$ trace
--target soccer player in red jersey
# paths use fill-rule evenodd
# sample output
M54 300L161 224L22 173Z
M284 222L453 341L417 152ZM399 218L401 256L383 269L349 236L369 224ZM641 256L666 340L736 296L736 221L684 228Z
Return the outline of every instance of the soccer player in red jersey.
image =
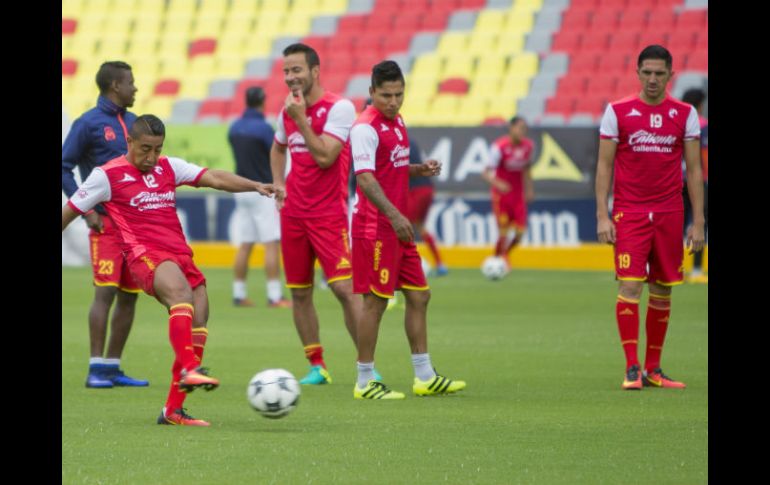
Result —
M347 185L350 165L349 132L355 117L355 108L351 101L324 90L319 82L320 62L317 52L309 46L298 43L284 48L284 77L290 92L278 117L275 137L270 156L274 185L282 190L275 198L281 217L281 247L287 286L291 289L294 322L311 368L309 373L300 380L301 384L324 384L332 381L323 358L323 348L320 342L319 322L313 299L314 263L318 259L331 289L342 305L345 324L352 339L356 343L356 323L362 311L362 299L352 291L352 271L348 229ZM291 157L290 172L286 175L287 150Z
M157 420L158 424L205 426L209 423L186 414L183 404L187 393L200 386L208 390L218 387L219 381L209 375L201 365L204 347L207 339L208 301L205 278L193 262L191 249L187 244L176 210L176 186L183 185L212 188L233 192L256 191L263 195L274 194L274 186L250 180L225 171L201 168L180 159L160 155L165 136L165 128L161 120L152 115L144 115L137 118L129 133L127 154L114 159L100 167L96 167L62 209L62 231L74 219L101 203L114 222L131 275L144 292L155 298L169 310L169 335L175 358L172 369L172 383L165 406Z
M521 240L527 230L527 204L534 200L534 190L530 172L531 158L534 146L533 141L526 137L528 127L525 120L518 115L510 119L508 135L500 137L492 144L489 162L481 177L491 185L491 204L498 224L499 236L495 248L495 256L503 258L509 265L508 258L509 254ZM508 231L514 229L515 237L508 243Z
M686 232L687 243L691 253L701 251L704 244L704 228L703 193L700 157L700 128L696 109L669 96L665 89L673 74L671 53L661 45L650 45L638 55L637 72L642 88L639 94L609 104L602 119L596 180L597 232L599 241L614 245L616 275L619 282L616 315L621 341L626 357L626 372L622 388L639 390L644 386L684 388L685 384L665 375L660 366L661 353L669 321L672 287L683 282L683 250L682 235L684 223L681 164L682 156L686 164L688 192L693 211L693 222ZM646 321L647 341L644 372L642 372L637 354L639 330L639 304L645 280L649 287ZM614 181L612 217L608 211L608 195L614 167Z
M353 239L353 284L355 293L363 294L364 307L363 316L358 322L358 376L353 395L355 399L404 399L404 394L390 389L374 376L374 355L380 322L389 298L393 298L395 289L401 289L406 301L405 328L411 351L415 377L412 391L419 396L453 393L466 387L465 382L452 380L437 374L432 366L427 347L427 309L430 293L415 244L412 225L406 216L408 195L408 180L410 176L434 176L440 173L440 162L428 160L420 164L409 164L410 147L407 130L399 111L404 99L404 77L398 65L392 61L384 61L374 66L369 90L373 103L360 114L351 131L351 148L357 182L357 204L353 211L352 231Z

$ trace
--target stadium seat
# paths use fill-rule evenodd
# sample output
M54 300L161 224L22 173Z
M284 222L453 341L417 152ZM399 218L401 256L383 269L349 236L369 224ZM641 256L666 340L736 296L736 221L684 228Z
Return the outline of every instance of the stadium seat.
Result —
M587 79L586 94L588 96L594 96L599 95L606 96L614 92L617 82L617 78L612 75L601 75L597 74L596 76Z
M413 34L409 32L397 32L384 38L381 43L385 53L408 52L410 44Z
M617 75L629 72L633 70L628 68L628 56L625 52L632 52L628 50L622 50L612 49L606 54L598 57L598 72L602 74L608 74Z
M546 101L546 112L553 114L560 114L564 116L568 116L572 114L573 110L574 103L574 99L570 97L562 96L556 96L558 97L551 98Z
M679 13L676 20L675 26L676 30L694 30L707 28L707 23L708 17L706 9L700 9L698 10L686 10Z
M684 67L688 70L693 71L708 71L708 55L707 51L698 51L692 53L687 56Z
M696 34L695 48L701 50L708 50L708 30L697 31Z
M593 14L590 27L589 27L592 32L601 32L605 33L613 31L617 28L620 12L620 11L614 8L608 8L606 9L600 9Z
M624 9L628 4L632 4L634 0L597 0L597 8L601 10L603 9L607 9L611 8L616 9Z
M475 58L460 51L458 53L446 56L444 62L440 75L441 78L460 77L470 76L474 72L475 64Z
M215 116L214 117L224 118L230 114L230 99L216 98L209 98L202 102L196 115L196 119Z
M445 55L465 52L466 48L468 46L469 34L464 33L447 32L440 36L437 52L438 53Z
M570 4L570 8L584 8L595 9L598 5L598 0L572 0Z
M670 9L656 8L651 11L648 18L648 29L652 32L669 32L673 30L676 18L676 14Z
M527 52L512 57L505 74L510 75L532 77L538 72L539 62L539 57L533 53Z
M671 51L686 52L688 53L694 49L695 32L688 30L677 30L679 29L673 31L669 34L667 46Z
M213 54L216 50L217 44L217 40L213 38L205 38L201 39L198 39L191 42L189 47L188 56L193 59L195 56L202 55Z
M488 33L474 32L470 37L468 41L466 51L471 54L476 55L483 55L495 51L498 41L498 35L495 33Z
M499 34L497 38L497 45L494 50L493 53L504 56L520 54L524 52L525 34L520 32L510 32L504 31Z
M563 13L561 27L561 31L565 31L582 32L587 30L590 28L593 11L592 9L580 9L573 7Z
M580 51L583 52L592 51L605 54L608 44L609 35L597 26L594 30L585 33L582 38Z
M420 26L420 30L427 31L435 31L439 32L443 31L446 27L448 20L449 12L439 12L435 11L421 18Z
M78 64L76 60L72 59L62 59L62 76L68 76L66 77L72 76L76 73Z
M628 31L620 30L609 37L609 48L611 52L622 52L629 53L634 52L637 46L637 40L639 36L638 31Z
M71 35L75 33L77 26L77 20L73 18L62 18L62 36Z
M534 15L530 12L510 12L504 24L504 31L528 33L532 30L534 23Z
M583 96L585 94L586 86L585 78L578 76L567 76L560 79L558 83L558 95L565 97L572 98Z
M618 78L614 98L619 99L629 96L638 95L641 90L640 81L635 77L629 74L629 75Z
M592 74L595 72L597 65L597 57L593 52L585 54L576 54L570 57L569 73L578 75L587 74Z
M565 52L570 53L578 51L580 47L582 36L582 31L565 31L563 30L555 34L551 48L553 52Z
M634 51L638 52L650 45L656 44L665 46L667 42L668 35L666 31L662 30L655 29L655 32L652 31L642 32L639 36L637 40L637 47ZM649 25L653 25L651 21Z
M442 94L464 94L468 92L469 88L469 84L467 80L462 78L450 78L445 80L440 83L438 88L438 92Z
M647 29L647 21L649 12L646 7L629 7L629 8L621 12L620 20L617 26L618 28L618 33L625 32L637 32Z
M505 21L505 16L501 11L492 9L485 9L479 13L474 27L474 31L479 32L488 32L493 33L502 31Z
M606 95L595 95L591 96L586 96L577 99L573 108L573 113L585 113L593 115L599 115L606 106Z
M165 79L158 82L153 90L153 95L158 96L176 96L180 89L180 82L175 79Z

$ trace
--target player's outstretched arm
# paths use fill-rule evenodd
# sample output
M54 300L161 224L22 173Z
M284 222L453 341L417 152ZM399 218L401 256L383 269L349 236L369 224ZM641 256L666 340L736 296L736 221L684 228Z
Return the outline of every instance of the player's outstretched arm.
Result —
M391 224L399 239L403 242L410 242L414 240L414 234L412 226L408 219L393 205L384 193L381 187L374 176L371 172L361 172L356 177L357 183L368 199L390 220Z
M410 164L409 169L409 173L410 177L429 176L436 176L440 175L441 171L442 164L437 160L431 159L418 164Z
M597 165L595 188L595 192L597 209L597 232L598 240L603 243L614 244L616 234L614 225L609 217L608 206L608 199L613 166L617 146L615 141L608 139L601 139L599 145L599 153Z
M276 191L272 184L265 184L245 178L227 171L215 169L210 169L203 174L198 183L198 187L208 187L229 192L246 192L255 191L265 196L272 196Z
M690 254L701 251L705 244L705 225L703 191L703 182L700 155L700 139L684 140L684 156L686 167L686 181L691 205L693 212L693 221L687 230L687 244Z

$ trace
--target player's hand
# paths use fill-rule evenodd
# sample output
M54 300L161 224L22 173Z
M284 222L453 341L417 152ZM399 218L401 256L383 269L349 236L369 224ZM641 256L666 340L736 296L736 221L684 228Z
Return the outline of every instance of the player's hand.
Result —
M705 229L703 223L694 223L688 227L686 242L689 249L689 255L703 250L705 243Z
M616 229L613 223L609 217L605 217L607 218L602 218L597 221L597 234L599 242L603 243L612 244L616 243Z
M97 211L93 211L88 214L85 217L87 227L99 233L102 233L104 225L101 215Z
M436 176L440 175L442 166L441 162L433 159L429 159L422 163L419 168L419 176Z
M264 196L271 197L276 193L276 187L272 184L267 184L256 182L255 189L257 192Z
M302 91L299 90L289 93L285 101L284 107L287 114L296 122L298 122L305 117L307 104Z
M391 218L391 224L393 228L396 233L399 240L403 242L412 242L414 239L414 234L413 230L412 225L408 219L402 214L399 212Z
M281 186L273 185L274 189L274 196L276 204L276 208L280 211L284 205L285 200L286 198L286 194L285 187Z
M496 178L492 180L492 184L498 192L505 194L505 193L509 193L511 190L511 185L507 182L498 178Z

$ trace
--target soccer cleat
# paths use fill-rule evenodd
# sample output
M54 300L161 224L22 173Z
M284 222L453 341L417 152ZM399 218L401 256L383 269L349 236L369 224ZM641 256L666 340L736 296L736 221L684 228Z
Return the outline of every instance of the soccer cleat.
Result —
M644 387L676 388L681 389L686 388L686 386L683 382L679 382L672 379L664 374L661 368L658 367L651 372L644 371L642 380Z
M88 388L92 388L103 389L110 388L114 387L113 381L109 378L100 372L92 371L88 374L85 386Z
M454 381L446 377L436 374L434 377L426 381L423 381L416 377L414 378L413 391L416 396L424 396L448 394L463 390L466 386L465 381Z
M642 390L642 379L639 365L634 365L627 369L623 384L622 385L622 389L627 390Z
M405 398L405 394L400 392L394 391L388 388L384 383L370 379L364 388L359 388L357 384L355 385L353 394L355 399L384 400L399 400Z
M448 268L443 264L441 264L437 266L436 271L436 275L440 277L440 276L444 276L448 274Z
M373 380L382 382L382 377L376 369L373 369L373 376L374 376Z
M315 365L317 366L312 366L308 374L299 381L300 384L307 385L319 385L323 384L332 383L332 379L328 371L320 365Z
M195 388L202 387L208 391L212 390L219 386L219 381L212 377L208 376L208 369L203 367L199 367L190 371L182 370L182 376L179 381L179 387L182 392L191 393Z
M107 378L111 380L114 386L129 387L142 387L149 386L149 381L145 380L135 379L126 375L121 369L118 368L107 371L105 375Z
M163 410L157 420L157 424L164 425L178 425L193 426L206 427L210 426L210 423L206 421L192 417L185 412L185 408L180 408L166 416Z
M268 305L266 305L270 308L292 308L292 302L289 300L285 298L281 298L281 299L273 301L268 300Z
M233 303L235 307L253 307L256 305L248 298L233 298Z

